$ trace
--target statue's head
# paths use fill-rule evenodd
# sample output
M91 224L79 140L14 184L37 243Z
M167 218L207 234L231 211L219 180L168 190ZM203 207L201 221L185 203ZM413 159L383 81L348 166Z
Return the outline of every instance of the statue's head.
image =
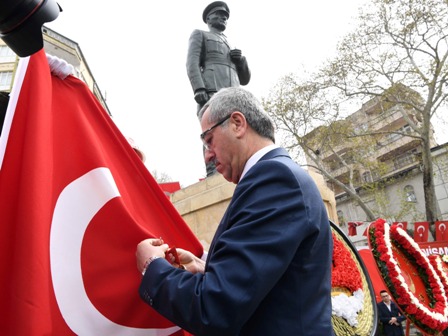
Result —
M50 22L57 18L61 9L55 0L0 0L0 37L15 53L21 57L26 57L38 51L43 48L42 25L46 22Z
M203 14L203 21L209 25L213 27L221 30L224 31L226 27L226 23L223 23L218 20L217 19L210 23L210 19L209 19L211 15L216 14L214 15L220 14L224 16L228 19L230 15L230 11L228 6L225 2L221 1L216 1L211 3L204 9Z

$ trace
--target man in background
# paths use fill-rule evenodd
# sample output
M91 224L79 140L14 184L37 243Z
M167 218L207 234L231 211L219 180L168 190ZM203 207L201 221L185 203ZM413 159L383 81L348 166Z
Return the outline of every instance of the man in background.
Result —
M378 308L379 319L382 324L383 328L383 335L388 336L404 336L403 328L401 323L406 319L401 313L395 303L391 301L390 296L386 290L381 290L380 294L382 301L377 304Z

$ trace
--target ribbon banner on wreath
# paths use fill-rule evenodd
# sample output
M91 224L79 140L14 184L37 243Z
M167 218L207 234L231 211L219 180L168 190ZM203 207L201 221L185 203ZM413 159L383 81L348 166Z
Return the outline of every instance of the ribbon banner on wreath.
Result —
M437 335L448 328L448 304L444 286L437 271L433 266L428 258L421 250L419 246L403 229L396 225L391 226L381 218L370 224L368 239L376 264L386 286L395 302L406 316L413 322L415 326L428 335Z

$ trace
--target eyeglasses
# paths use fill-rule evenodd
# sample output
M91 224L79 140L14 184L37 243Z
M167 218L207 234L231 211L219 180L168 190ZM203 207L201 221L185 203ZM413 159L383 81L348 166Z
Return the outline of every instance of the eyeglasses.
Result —
M206 135L212 131L212 130L221 125L231 117L231 114L230 114L216 123L216 124L206 130L201 134L200 133L200 137L203 143L204 148L207 150L211 149L209 148L210 144L207 140L206 142L205 139Z

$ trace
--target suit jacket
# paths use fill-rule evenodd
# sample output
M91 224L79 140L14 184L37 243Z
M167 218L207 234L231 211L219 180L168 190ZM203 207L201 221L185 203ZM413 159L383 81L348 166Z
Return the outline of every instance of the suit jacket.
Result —
M230 47L223 35L218 32L194 30L190 36L186 67L189 79L194 92L200 89L206 89L207 92L213 94L223 88L249 84L250 79L250 71L245 57L243 56L240 63L236 64L231 61L230 54Z
M173 268L162 258L156 260L148 267L140 287L140 296L166 318L195 335L296 335L332 335L331 312L331 275L332 237L327 213L319 192L312 178L292 160L284 149L278 148L269 152L252 167L238 184L227 210L223 217L210 247L204 274L194 274Z
M403 328L401 322L406 319L400 312L398 308L394 302L391 302L391 309L390 311L384 302L380 302L377 304L378 310L379 319L383 326L383 335L388 336L404 336ZM389 322L392 317L396 317L400 324L399 326L395 325L390 325Z

